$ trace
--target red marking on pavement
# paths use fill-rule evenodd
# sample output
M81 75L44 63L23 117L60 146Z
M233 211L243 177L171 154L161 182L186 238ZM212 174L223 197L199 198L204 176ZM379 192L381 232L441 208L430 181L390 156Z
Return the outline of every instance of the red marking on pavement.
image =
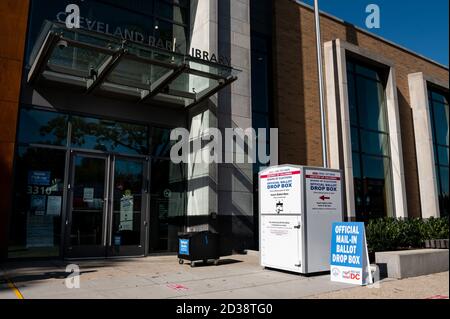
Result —
M180 284L171 284L167 285L168 288L178 291L184 291L189 290L189 288Z
M428 299L449 299L449 297L447 296L440 295L436 295L431 297L425 298Z

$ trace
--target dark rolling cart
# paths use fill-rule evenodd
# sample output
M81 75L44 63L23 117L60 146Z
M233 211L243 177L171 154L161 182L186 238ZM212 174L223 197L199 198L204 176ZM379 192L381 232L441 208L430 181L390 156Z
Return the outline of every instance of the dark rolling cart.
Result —
M202 261L206 264L210 260L214 260L214 265L218 265L219 259L219 234L208 231L203 231L201 232L181 233L178 237L178 256L179 264L183 264L185 260L191 261L190 262L191 267L194 267L196 261Z

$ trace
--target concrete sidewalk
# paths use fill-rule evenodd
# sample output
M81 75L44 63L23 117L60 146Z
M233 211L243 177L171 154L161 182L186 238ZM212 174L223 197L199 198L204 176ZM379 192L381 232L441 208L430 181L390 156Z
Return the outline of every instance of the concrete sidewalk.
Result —
M321 297L330 298L332 292L349 291L345 296L349 298L358 298L358 292L350 285L330 282L329 275L308 277L272 270L265 270L260 267L258 256L254 253L246 255L238 255L222 258L219 265L202 265L192 268L187 264L179 265L176 256L152 257L133 259L121 259L72 262L80 268L80 289L70 289L66 287L67 270L68 261L27 262L3 263L0 267L3 271L2 278L8 277L25 299L51 299L55 298L72 299L116 298L120 299L176 298L263 299ZM0 299L9 298L17 298L17 293L3 281L0 287ZM428 295L442 293L441 289ZM448 279L446 285L448 296ZM365 288L358 289L375 290Z

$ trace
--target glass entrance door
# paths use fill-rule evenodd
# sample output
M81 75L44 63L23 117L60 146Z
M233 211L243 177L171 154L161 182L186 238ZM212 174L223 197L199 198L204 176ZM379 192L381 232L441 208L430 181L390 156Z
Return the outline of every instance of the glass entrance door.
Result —
M147 194L148 186L147 174L148 170L148 164L145 160L120 157L114 157L112 164L111 206L110 231L108 250L108 255L113 256L131 256L144 255L145 251L144 247L145 239L146 213L148 210L148 198Z
M74 153L71 159L71 181L68 186L69 190L69 197L68 195L69 206L68 215L66 221L66 257L70 258L87 257L94 257L105 256L106 252L106 222L108 195L108 181L109 161L106 156L91 155Z
M68 211L66 222L66 258L106 257L121 256L134 256L145 255L145 230L147 209L147 181L148 169L146 160L106 155L96 155L76 152L71 154L71 174L69 186Z

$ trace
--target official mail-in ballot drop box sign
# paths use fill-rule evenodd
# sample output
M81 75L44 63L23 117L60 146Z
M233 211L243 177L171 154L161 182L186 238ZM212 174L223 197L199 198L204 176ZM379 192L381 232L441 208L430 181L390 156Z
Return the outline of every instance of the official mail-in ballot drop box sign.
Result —
M362 285L372 284L372 278L365 234L364 223L356 222L346 223L334 223L332 229L331 252L330 260L331 270L331 281Z
M342 221L342 181L340 171L291 165L285 165L267 168L259 173L260 244L261 266L306 274L330 270L329 260L330 254L331 227L334 222Z

